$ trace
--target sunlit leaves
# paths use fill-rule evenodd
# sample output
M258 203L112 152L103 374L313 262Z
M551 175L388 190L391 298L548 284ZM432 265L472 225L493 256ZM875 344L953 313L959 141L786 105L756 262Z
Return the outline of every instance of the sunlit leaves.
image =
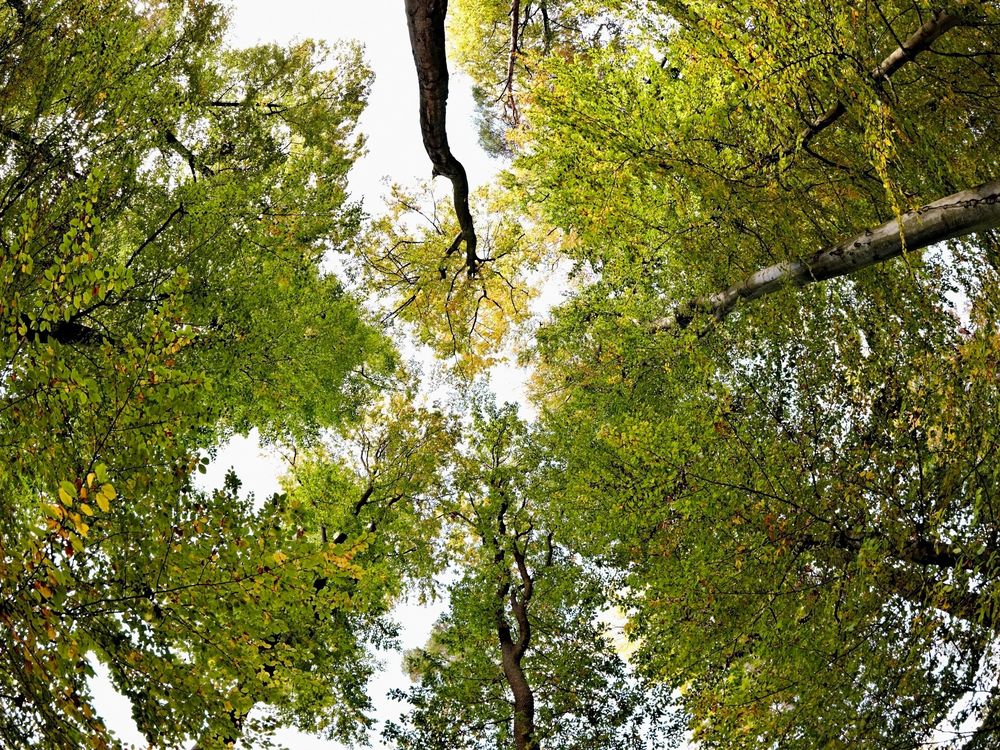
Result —
M996 524L993 495L997 389L989 367L995 324L991 239L980 235L938 257L885 266L809 291L789 290L747 306L722 324L706 319L696 331L650 332L650 316L780 259L797 258L879 223L895 212L991 177L996 171L990 126L968 129L970 120L996 121L997 100L991 63L980 64L979 50L995 46L984 6L956 8L963 20L886 80L871 73L937 10L933 7L705 3L667 3L677 23L634 47L544 59L535 72L522 112L528 121L514 175L545 218L578 238L568 252L589 284L540 331L537 350L544 362L537 390L546 396L550 440L566 480L553 507L568 518L577 547L629 571L628 606L642 670L677 687L698 741L710 747L918 746L939 732L959 747L958 723L986 722L996 700L994 586ZM839 106L830 126L812 127Z
M363 281L384 312L386 322L395 320L411 324L419 341L430 345L438 356L451 360L469 376L492 364L518 326L529 316L529 304L533 294L531 273L550 250L553 242L527 217L520 216L512 195L498 188L477 196L475 212L479 218L479 254L482 259L475 274L469 274L456 240L460 230L449 204L427 186L413 192L394 186L388 213L377 218L355 246Z
M359 228L359 208L346 202L346 175L362 144L354 131L371 78L355 46L331 51L313 42L235 52L220 49L224 14L214 3L65 2L26 3L26 20L8 6L0 16L5 44L1 141L5 155L0 212L0 357L3 381L0 416L5 452L0 520L0 608L3 614L0 743L7 747L102 747L111 742L90 704L90 658L102 662L131 702L138 728L163 746L221 746L274 724L247 716L257 703L280 702L279 718L353 738L364 724L364 671L352 672L372 622L350 595L365 575L353 559L365 543L335 546L237 495L235 484L214 493L194 492L191 477L215 442L230 431L257 428L270 439L301 443L353 420L371 379L394 367L391 349L336 280L318 267L327 248L341 244ZM313 582L328 569L330 585L319 591Z

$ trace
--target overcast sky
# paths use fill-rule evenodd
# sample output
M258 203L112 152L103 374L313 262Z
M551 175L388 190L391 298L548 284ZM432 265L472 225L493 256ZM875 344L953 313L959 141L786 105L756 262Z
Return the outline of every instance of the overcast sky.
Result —
M234 0L230 38L236 46L247 46L261 42L286 43L295 39L313 38L331 41L354 39L364 43L367 59L376 76L368 108L361 122L368 139L368 155L356 165L351 175L351 189L374 211L381 190L380 180L387 176L403 184L430 177L430 164L421 144L418 123L416 75L409 45L402 0L367 0L358 3L330 0ZM455 154L465 165L473 187L483 184L494 174L495 168L479 147L472 120L473 104L467 83L453 74L451 94L448 104L449 140Z
M369 104L360 124L367 138L367 155L357 163L349 178L352 197L362 200L369 213L379 212L385 177L404 185L430 177L431 168L419 136L416 77L408 40L402 0L367 0L359 3L331 0L231 0L232 14L230 37L232 46L245 47L260 43L287 43L295 39L314 38L332 42L354 39L364 43L367 61L376 73ZM284 470L278 457L262 452L254 437L233 439L219 454L205 478L206 486L218 486L230 465L259 498L278 490L277 478ZM453 74L448 114L449 138L454 153L465 165L473 187L486 183L498 169L479 148L473 120L473 103L468 82ZM95 686L95 701L110 728L123 740L144 748L144 742L131 719L129 701L113 691L102 668ZM401 707L384 699L385 692L392 687L406 688L409 682L401 670L399 654L385 654L386 670L370 685L378 719L397 716ZM403 627L402 648L422 646L440 609L403 604L396 613ZM290 731L281 733L278 738L294 750L335 750L342 746ZM494 380L520 379L513 368L501 368ZM382 747L375 736L375 747Z

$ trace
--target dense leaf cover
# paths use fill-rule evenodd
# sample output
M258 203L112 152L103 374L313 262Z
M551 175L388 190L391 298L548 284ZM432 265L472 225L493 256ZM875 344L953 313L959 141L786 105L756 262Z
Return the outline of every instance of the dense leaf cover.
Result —
M95 662L130 700L136 725L154 747L255 747L284 723L358 744L376 729L366 683L396 635L390 609L403 595L446 596L447 607L425 646L405 655L413 685L394 694L409 707L380 733L395 748L647 748L691 743L706 748L984 750L1000 743L1000 456L1000 239L992 186L1000 176L1000 9L995 2L806 2L453 0L446 30L453 58L474 81L484 146L507 159L508 170L468 202L475 224L474 263L459 249L471 226L427 186L395 186L385 215L367 218L346 193L347 172L364 147L356 126L372 79L357 47L312 43L227 50L224 10L205 0L10 0L0 7L0 378L3 498L0 516L0 743L5 747L116 747L90 695ZM289 458L281 492L267 499L245 494L234 476L212 491L194 481L225 437L255 430ZM901 235L897 252L854 266L836 260L893 219L932 220L923 205L984 186L945 210L949 241L928 250ZM532 421L488 395L488 368L513 353L532 370ZM831 272L752 290L744 281L763 268L806 267L821 252ZM437 356L437 380L422 380L400 363L420 344ZM424 91L443 114L446 93ZM567 278L563 298L541 292Z
M254 704L273 704L281 717L355 737L370 665L360 644L387 606L385 596L354 597L364 578L357 561L369 544L360 537L336 545L321 538L318 525L296 525L290 499L255 508L231 484L210 493L195 490L192 479L207 450L231 430L250 430L297 444L352 419L366 386L358 371L390 372L392 351L336 280L318 267L324 252L356 231L360 214L345 196L346 174L360 147L354 129L370 78L355 48L330 51L312 43L232 52L221 49L224 17L212 3L67 2L10 3L1 10L3 163L0 213L2 362L3 507L0 536L0 743L5 747L101 747L113 744L91 704L88 679L94 658L107 666L118 689L131 699L138 728L162 747L197 739L201 747L217 747L253 728L245 719ZM352 485L327 502L354 502Z

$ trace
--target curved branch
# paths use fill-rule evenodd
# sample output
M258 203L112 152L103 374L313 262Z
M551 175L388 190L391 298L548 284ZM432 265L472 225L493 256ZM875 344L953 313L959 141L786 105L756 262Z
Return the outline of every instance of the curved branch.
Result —
M416 68L419 90L420 124L423 144L432 164L434 176L445 176L452 182L454 206L461 230L466 252L466 265L469 275L476 275L480 261L476 251L477 239L469 204L469 184L465 169L451 151L448 142L446 126L446 109L448 94L448 72L445 47L444 22L447 10L447 0L404 0L411 47ZM453 245L448 254L456 250L457 246Z
M842 276L885 261L907 252L918 251L936 243L1000 226L1000 179L943 198L833 246L816 252L803 260L781 262L757 271L741 282L721 291L691 300L675 309L673 313L654 321L651 327L654 332L687 327L696 313L706 313L723 320L741 300L752 300L772 293L789 284L801 286Z

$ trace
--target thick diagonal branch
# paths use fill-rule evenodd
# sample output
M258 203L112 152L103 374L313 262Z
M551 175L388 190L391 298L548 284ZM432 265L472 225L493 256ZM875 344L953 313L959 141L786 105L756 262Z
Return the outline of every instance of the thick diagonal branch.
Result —
M947 31L960 23L962 17L945 11L938 11L929 18L895 50L880 63L871 73L872 78L878 83L888 80L899 68L925 50ZM790 156L798 150L807 146L812 139L839 119L847 110L843 102L838 101L821 115L808 124L798 135L795 144L770 155L768 161L776 162L781 158Z
M411 46L418 78L421 135L424 146L433 168L433 174L447 177L452 182L454 206L461 230L461 239L465 245L467 271L474 276L481 261L476 253L477 239L469 204L469 184L465 169L449 149L446 126L446 109L448 94L448 71L446 57L444 22L447 10L447 0L404 0ZM458 243L454 243L447 253L457 250Z
M788 284L801 286L849 274L908 252L918 251L936 243L1000 226L1000 179L943 198L828 248L820 250L801 260L781 262L757 271L739 283L718 292L691 300L679 306L670 314L654 321L651 329L658 331L687 327L697 313L708 313L721 321L742 301L753 300L775 292Z

